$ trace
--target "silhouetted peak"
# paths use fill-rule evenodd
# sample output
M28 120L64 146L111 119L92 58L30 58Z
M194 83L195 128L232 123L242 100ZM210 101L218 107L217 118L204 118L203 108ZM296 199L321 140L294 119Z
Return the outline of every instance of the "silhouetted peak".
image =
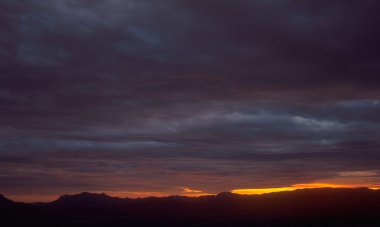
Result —
M231 192L220 192L222 193L218 193L217 196L219 198L232 198L237 196L238 195Z
M61 196L58 200L54 201L57 203L92 203L101 201L105 201L113 199L115 199L103 193L101 194L86 192L81 192L83 193L72 195L65 195Z
M60 197L66 198L73 197L83 197L81 198L85 197L87 198L100 197L110 197L108 196L104 193L98 194L99 193L83 192L79 194L67 195L67 194Z
M0 201L12 201L10 200L4 196L5 195L0 194Z
M355 189L358 191L367 192L371 191L371 189L367 187L360 187Z
M380 191L363 188L357 189L341 189L323 188L321 189L306 189L253 196L236 194L229 192L223 192L216 195L202 198L185 197L181 196L157 197L134 199L123 199L110 197L105 194L84 193L62 196L53 203L28 205L17 203L2 203L1 200L8 200L0 194L0 218L5 216L7 211L12 221L19 221L23 224L12 226L67 226L75 220L75 226L180 226L184 224L189 227L193 224L186 225L185 221L194 221L194 223L204 220L205 224L200 226L284 226L280 224L276 225L277 219L280 223L284 220L294 220L298 224L286 226L311 226L302 222L310 220L314 226L351 226L349 218L360 221L353 226L374 226L368 225L371 221L377 224L380 220ZM330 220L332 216L338 225L325 225L319 220ZM269 225L261 225L261 220L268 220ZM349 220L347 225L341 224L341 220ZM166 224L172 220L176 224L170 225ZM368 219L367 225L362 223ZM38 223L30 223L31 220ZM238 221L236 225L231 223ZM247 221L247 225L242 224Z
M0 205L5 205L12 204L15 203L11 200L7 198L1 194L0 195Z
M172 195L174 196L170 196L166 197L167 199L174 200L184 200L189 198L185 196L176 195Z

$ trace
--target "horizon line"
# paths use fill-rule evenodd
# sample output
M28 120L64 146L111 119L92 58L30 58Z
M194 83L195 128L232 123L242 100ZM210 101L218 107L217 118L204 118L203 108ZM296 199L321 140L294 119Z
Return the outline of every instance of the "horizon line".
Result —
M307 190L330 189L365 189L369 190L376 191L380 190L380 188L376 187L359 186L357 187L336 187L327 186L323 187L319 187L311 188L312 187L299 188L285 187L281 188L245 189L238 189L216 193L205 194L192 196L192 195L169 194L160 196L155 195L143 197L124 197L115 195L111 195L107 192L87 191L80 192L71 194L66 194L50 196L56 198L48 201L21 201L13 199L19 197L16 195L7 195L0 192L0 196L3 196L4 198L16 203L34 204L37 203L51 203L56 201L65 196L73 196L85 194L98 195L104 195L111 198L124 199L137 199L160 198L178 197L191 198L198 198L211 196L212 197L216 197L224 193L229 193L234 195L245 196L260 196L270 194L274 194L287 192L291 192L303 190ZM250 193L249 194L250 190L257 191L263 191L260 193ZM282 188L284 190L278 190Z

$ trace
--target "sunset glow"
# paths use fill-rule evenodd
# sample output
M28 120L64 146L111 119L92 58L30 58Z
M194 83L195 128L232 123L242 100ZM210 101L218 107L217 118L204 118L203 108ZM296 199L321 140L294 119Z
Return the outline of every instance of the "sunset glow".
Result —
M320 183L311 183L307 184L295 184L290 187L269 188L247 189L235 189L230 191L233 193L245 195L257 195L261 194L278 192L289 191L293 191L299 189L306 189L327 188L369 188L375 190L376 190L380 189L380 185L376 185L354 184L340 184Z
M156 197L167 197L188 200L218 199L220 195L235 193L252 195L319 188L380 188L380 78L377 74L380 70L380 33L378 28L380 1L373 1L215 0L200 1L182 0L59 0L54 1L32 0L21 1L0 0L0 195L18 202L52 202L64 195L76 195L84 192L133 199Z
M187 187L178 187L169 192L147 191L90 191L91 193L95 193L99 194L104 193L112 197L125 198L136 198L159 197L165 197L177 195L182 196L191 197L195 197L211 195L215 195L216 194L208 193L198 189L194 189ZM50 202L58 199L62 195L49 195L51 194L45 195L41 194L27 195L15 195L9 194L8 197L14 201L23 202ZM81 192L71 192L66 194L78 194Z
M293 191L299 189L306 189L329 188L368 188L374 190L380 190L380 184L344 184L322 183L305 183L301 184L295 184L291 186L287 187L267 188L257 188L235 189L229 191L236 194L245 195L259 195L268 193L272 193L289 191ZM141 192L135 191L90 191L93 193L97 193L99 194L104 193L108 195L113 197L124 198L135 198L158 197L165 197L177 195L181 196L190 197L195 197L215 195L218 193L211 193L203 191L199 189L194 189L186 187L178 187L177 191L167 192L158 192L150 191L152 192L142 191ZM39 195L9 195L8 197L14 201L23 202L50 202L58 199L60 195ZM71 194L76 194L80 192L72 192Z

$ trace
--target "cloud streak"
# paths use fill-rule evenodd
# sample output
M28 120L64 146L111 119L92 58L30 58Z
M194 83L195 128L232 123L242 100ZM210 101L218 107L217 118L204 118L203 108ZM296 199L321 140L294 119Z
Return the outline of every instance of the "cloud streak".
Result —
M111 191L116 187L119 191L176 193L179 187L193 188L212 193L238 188L267 187L281 187L299 183L314 182L347 173L358 174L379 171L380 102L379 59L379 33L376 22L380 19L376 9L380 4L375 1L307 1L220 1L208 0L200 2L184 0L177 1L115 0L45 2L34 0L23 3L5 0L0 2L0 186L5 192L25 195L26 191L43 191L49 195L86 190Z

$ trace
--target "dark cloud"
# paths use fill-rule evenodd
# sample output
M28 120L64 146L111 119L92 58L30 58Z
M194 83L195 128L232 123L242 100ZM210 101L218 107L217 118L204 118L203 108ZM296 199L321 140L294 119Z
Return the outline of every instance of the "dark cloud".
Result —
M380 35L377 24L380 18L376 10L380 4L376 1L309 1L287 0L187 1L110 0L49 2L34 0L23 2L1 0L0 7L0 185L4 193L38 191L61 194L66 191L95 190L168 191L176 187L200 188L206 191L216 192L239 187L259 187L287 185L335 177L340 171L379 171L379 154L380 118L379 43Z

